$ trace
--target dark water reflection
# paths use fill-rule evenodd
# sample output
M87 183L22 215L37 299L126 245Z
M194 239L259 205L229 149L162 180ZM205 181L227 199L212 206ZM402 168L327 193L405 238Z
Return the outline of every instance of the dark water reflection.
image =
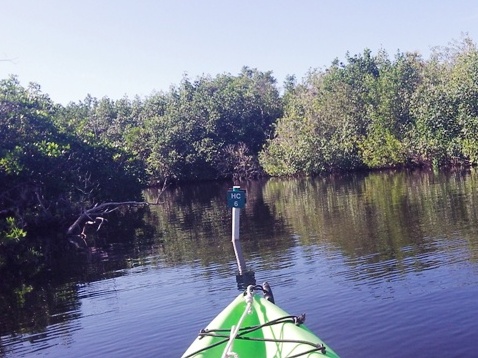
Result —
M275 180L242 184L248 195L247 207L241 212L241 241L248 265L255 270L258 281L268 280L272 284L278 304L292 313L308 312L307 324L343 356L363 357L374 356L401 357L411 354L422 356L474 356L477 331L478 296L478 177L477 173L387 172L314 179ZM44 355L55 356L179 356L201 328L237 294L234 277L236 267L231 242L231 213L225 206L225 195L230 183L208 183L171 189L160 197L161 205L152 207L143 217L145 223L101 239L106 244L96 248L87 256L69 257L56 269L31 284L31 289L22 295L0 292L0 354L6 357ZM145 193L149 202L157 200L157 193L152 189Z

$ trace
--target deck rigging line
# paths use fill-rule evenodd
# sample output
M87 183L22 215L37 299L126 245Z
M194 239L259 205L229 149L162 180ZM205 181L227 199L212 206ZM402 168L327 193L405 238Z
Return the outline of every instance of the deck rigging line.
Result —
M254 286L251 285L247 287L246 292L245 299L246 305L245 309L238 322L237 325L233 325L231 328L230 338L222 354L222 358L234 357L238 357L238 355L232 351L232 347L235 340L239 332L241 326L244 320L247 315L252 313L253 297L253 292Z

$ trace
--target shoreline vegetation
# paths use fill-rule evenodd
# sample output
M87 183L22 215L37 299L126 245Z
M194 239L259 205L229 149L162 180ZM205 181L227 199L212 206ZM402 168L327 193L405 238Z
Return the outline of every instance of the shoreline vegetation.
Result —
M88 96L82 101L62 105L54 103L34 82L24 87L15 75L0 81L0 271L20 269L27 276L37 272L52 253L64 251L68 229L82 214L85 220L70 237L81 238L89 219L98 229L105 218L83 215L102 203L142 202L142 189L151 186L165 187L171 183L229 179L236 181L271 176L310 176L339 172L393 168L434 168L475 166L478 162L478 48L471 38L466 37L445 48L436 48L428 60L413 52L398 52L392 57L383 50L374 55L368 48L358 55L347 54L344 62L335 59L328 68L312 70L300 81L290 75L281 87L271 73L244 67L238 75L224 74L200 77L194 80L184 77L178 85L145 98L99 99ZM41 233L48 233L48 239L41 238ZM117 216L126 209L115 210Z

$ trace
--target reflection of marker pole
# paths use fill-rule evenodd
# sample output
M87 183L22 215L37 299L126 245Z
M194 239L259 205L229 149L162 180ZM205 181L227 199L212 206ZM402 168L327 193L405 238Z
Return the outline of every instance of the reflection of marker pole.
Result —
M239 240L240 238L240 207L234 206L232 208L232 241L235 254L237 262L239 273L241 276L246 270L246 266L242 251L241 245ZM240 186L234 186L231 196L244 193L240 191Z

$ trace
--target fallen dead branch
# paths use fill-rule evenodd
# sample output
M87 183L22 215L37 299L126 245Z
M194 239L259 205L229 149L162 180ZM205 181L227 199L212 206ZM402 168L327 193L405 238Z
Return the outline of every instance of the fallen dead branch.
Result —
M132 207L140 207L150 205L156 205L149 203L145 202L129 201L123 202L110 202L99 204L97 204L93 207L84 211L67 230L67 235L73 235L75 231L83 233L86 225L99 219L104 220L103 216L111 213L118 210L120 208L125 206ZM101 226L101 223L98 228L98 230Z

